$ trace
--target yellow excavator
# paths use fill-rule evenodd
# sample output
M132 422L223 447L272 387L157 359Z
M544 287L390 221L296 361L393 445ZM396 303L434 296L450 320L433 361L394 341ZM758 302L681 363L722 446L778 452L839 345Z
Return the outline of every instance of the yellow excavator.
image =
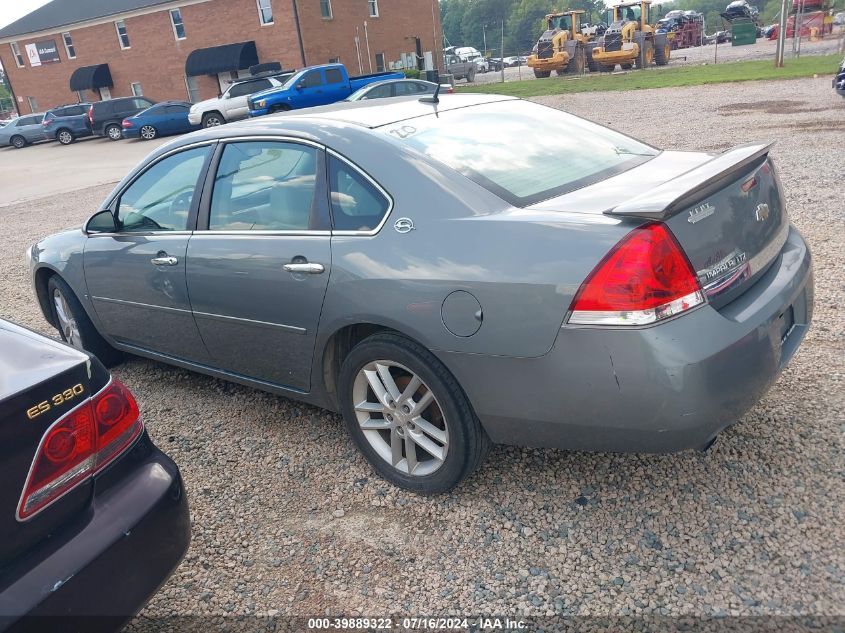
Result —
M553 70L559 75L566 73L582 74L591 46L589 37L581 34L581 17L585 12L581 10L570 10L562 12L545 15L546 29L539 39L527 61L527 65L532 68L536 78L548 78Z
M592 59L598 70L608 72L614 70L617 63L624 69L630 69L635 65L640 69L654 64L661 66L668 64L671 46L666 33L657 33L655 28L650 24L649 17L651 0L629 0L614 6L608 10L607 29L592 51Z

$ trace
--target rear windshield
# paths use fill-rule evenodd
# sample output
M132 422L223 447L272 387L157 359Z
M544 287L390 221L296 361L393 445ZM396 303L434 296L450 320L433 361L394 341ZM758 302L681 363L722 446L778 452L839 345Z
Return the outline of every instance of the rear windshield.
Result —
M387 125L381 128L387 134L443 163L516 206L525 206L584 187L625 171L658 155L658 150L624 135L558 110L526 101L512 100L453 110Z

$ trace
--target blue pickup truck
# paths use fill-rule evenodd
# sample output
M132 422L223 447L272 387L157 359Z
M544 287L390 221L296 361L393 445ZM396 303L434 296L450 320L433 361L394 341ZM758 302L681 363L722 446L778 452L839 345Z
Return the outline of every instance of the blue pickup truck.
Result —
M251 117L295 109L328 104L343 100L362 87L373 82L391 79L404 79L405 75L401 72L383 72L350 78L343 64L327 64L304 68L293 75L281 86L256 93L249 97L249 111Z

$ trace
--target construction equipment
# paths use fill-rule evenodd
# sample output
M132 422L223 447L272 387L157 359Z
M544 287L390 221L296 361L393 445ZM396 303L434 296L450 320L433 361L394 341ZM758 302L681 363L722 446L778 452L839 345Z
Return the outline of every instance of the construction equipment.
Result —
M606 72L612 71L618 63L623 69L629 69L636 65L639 69L655 64L662 66L668 64L671 48L666 32L658 32L649 22L651 0L628 0L608 9L608 29L592 51L592 59L598 70Z
M554 70L559 75L566 73L581 74L588 61L592 46L590 36L581 33L581 17L585 12L580 9L545 15L546 29L539 39L527 61L527 65L532 68L536 78L548 78Z
M667 13L664 18L660 19L655 26L657 33L666 33L672 50L698 46L702 46L704 39L704 15L695 11L674 10Z

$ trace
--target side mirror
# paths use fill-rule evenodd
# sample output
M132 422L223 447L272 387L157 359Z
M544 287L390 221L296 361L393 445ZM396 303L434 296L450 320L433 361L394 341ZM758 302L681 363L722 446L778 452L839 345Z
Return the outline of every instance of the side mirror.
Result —
M110 210L104 210L96 213L88 220L84 228L85 233L111 233L117 231L117 222L115 217Z
M297 83L295 87L296 89L296 90L300 91L304 89L304 83L300 82L301 83Z

